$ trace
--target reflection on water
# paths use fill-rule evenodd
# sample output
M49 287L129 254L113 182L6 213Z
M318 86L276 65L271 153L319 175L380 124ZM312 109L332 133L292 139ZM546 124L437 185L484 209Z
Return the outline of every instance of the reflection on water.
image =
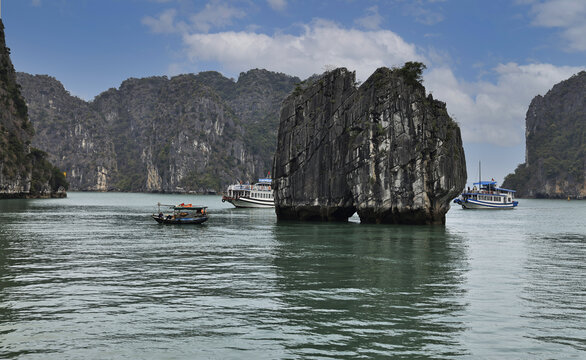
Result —
M586 351L586 318L585 314L586 304L586 235L562 233L554 237L533 238L528 260L525 265L525 283L522 296L525 302L529 305L524 316L528 319L528 336L538 340L553 344L570 346L579 350Z
M446 227L380 226L376 225L278 222L272 209L232 209L216 196L186 197L181 195L72 193L68 199L0 201L0 358L53 359L107 358L176 359L209 358L233 359L388 358L579 358L584 355L586 332L586 251L585 208L578 202L523 201L523 206L511 212L474 212L452 209L448 214ZM209 207L210 220L201 226L163 226L149 218L158 203L199 203ZM556 210L547 217L539 216L553 206Z
M465 306L461 298L463 273L466 269L465 252L460 239L449 239L443 227L368 226L352 224L324 224L280 223L275 229L275 237L279 244L275 260L277 268L279 290L288 306L284 314L291 331L303 338L303 342L291 344L288 348L301 358L314 357L354 358L383 356L392 353L423 357L427 354L444 357L467 353L457 337L465 325L457 318Z

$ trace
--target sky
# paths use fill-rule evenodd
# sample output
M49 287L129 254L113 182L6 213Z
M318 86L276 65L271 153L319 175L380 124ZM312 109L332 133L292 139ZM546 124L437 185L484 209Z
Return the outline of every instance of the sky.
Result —
M425 88L437 99L446 102L448 113L460 124L466 156L469 184L477 180L481 161L483 179L492 178L500 182L525 159L525 115L533 97L545 94L555 84L586 68L586 0L344 0L340 1L274 0L0 0L7 44L16 70L34 74L47 74L62 82L69 93L89 101L108 88L118 88L125 79L216 70L230 78L237 79L240 73L257 67L304 78L339 66L356 72L357 80L363 81L379 67L401 66L408 61L419 61L428 66L423 75Z

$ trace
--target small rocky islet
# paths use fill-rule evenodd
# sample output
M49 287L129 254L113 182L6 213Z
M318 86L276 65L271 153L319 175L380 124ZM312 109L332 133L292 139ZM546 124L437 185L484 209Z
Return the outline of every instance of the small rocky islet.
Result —
M282 104L277 147L274 159L273 174L276 212L279 220L345 221L357 211L362 223L443 224L452 199L464 188L467 177L464 152L459 127L449 116L444 103L425 95L425 89L417 79L423 67L421 63L408 63L400 69L379 68L361 86L357 86L354 72L341 68L326 73L297 88Z

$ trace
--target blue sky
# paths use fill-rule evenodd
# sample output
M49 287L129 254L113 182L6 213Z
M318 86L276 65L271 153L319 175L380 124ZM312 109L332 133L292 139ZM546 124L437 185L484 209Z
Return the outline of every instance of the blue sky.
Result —
M425 62L424 84L434 97L447 103L448 111L461 126L465 147L470 182L478 177L478 160L482 161L482 173L499 181L524 161L524 128L525 114L532 98L538 94L543 95L555 84L586 68L586 0L379 0L313 1L291 0L207 0L4 0L1 4L1 13L13 62L17 71L55 76L74 95L87 100L131 77L143 77L215 70L235 79L239 73L254 68L264 68L304 78L332 67L343 66L356 71L359 80L364 80L379 66L396 66L413 60Z

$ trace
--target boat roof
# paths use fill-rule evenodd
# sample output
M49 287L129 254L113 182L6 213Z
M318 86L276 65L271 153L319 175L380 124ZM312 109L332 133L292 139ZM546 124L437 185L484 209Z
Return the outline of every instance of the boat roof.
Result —
M513 193L517 191L503 188L495 188L496 190L508 192L513 192Z
M191 207L185 206L174 206L173 209L176 210L196 210L198 211L202 209L207 209L207 206L200 206L194 205L196 206L189 206Z
M474 185L495 185L498 183L495 181L482 181L478 182L472 184Z
M168 206L174 209L175 210L197 210L206 209L207 207L208 206L199 205L195 205L183 203L176 205L170 205L160 204L159 202L159 206L163 205L164 206Z
M172 205L159 203L156 205L161 206L166 206L175 210L199 210L208 208L207 206L199 205L195 205L183 203L176 205Z

